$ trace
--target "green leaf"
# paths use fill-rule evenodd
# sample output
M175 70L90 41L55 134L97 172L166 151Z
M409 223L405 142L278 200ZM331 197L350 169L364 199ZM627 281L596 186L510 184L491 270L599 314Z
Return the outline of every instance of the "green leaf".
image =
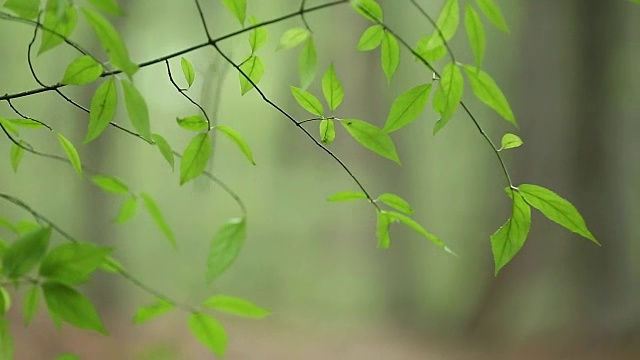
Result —
M238 20L243 27L246 16L246 0L221 0L224 4L229 10Z
M502 148L498 150L503 150L520 147L523 143L523 142L519 136L510 133L506 133L502 138L501 143Z
M25 219L21 220L16 224L16 228L18 235L23 235L30 232L40 229L41 229L41 225L35 222L28 220L23 220Z
M146 323L151 320L174 309L175 305L164 300L160 299L154 303L154 304L138 308L133 318L133 324L141 324Z
M464 85L464 81L460 69L455 63L451 62L445 66L442 73L439 81L440 85L433 98L433 107L436 112L440 114L440 118L436 123L434 130L434 135L443 128L444 128L452 117L457 109L463 97Z
M313 39L312 37L309 37L306 42L299 56L299 69L300 83L302 88L307 88L313 81L316 75L317 71L317 60L318 62L317 54Z
M219 322L213 318L203 313L197 312L191 314L188 320L188 328L195 337L197 339L208 348L216 355L221 358L224 357L228 340L225 330Z
M420 39L417 44L415 50L425 61L430 62L435 62L440 60L447 55L447 49L445 45L436 46L432 48L427 47L431 44L431 39L440 35L435 35L428 35Z
M173 151L171 147L164 137L158 134L152 134L152 139L162 155L170 165L172 170L174 169L174 156Z
M145 193L141 193L140 196L142 197L145 207L156 224L161 231L173 247L173 248L177 248L177 243L173 232L166 221L159 207L150 195Z
M1 125L9 132L15 135L19 135L19 132L11 121L8 119L0 116L0 125Z
M239 316L258 319L263 318L270 314L270 311L266 310L246 300L240 298L222 295L214 295L203 302L202 306L215 310Z
M143 138L150 141L151 137L149 114L147 104L143 96L134 86L131 82L126 79L122 79L121 82L124 94L126 109L130 120L135 129L138 131Z
M10 332L9 320L3 317L0 317L0 358L5 359L14 359L14 346L13 339Z
M102 73L103 69L102 65L87 54L76 59L70 63L66 70L61 83L72 85L81 85L90 83L98 79Z
M115 114L117 102L117 92L114 78L111 77L102 82L102 83L96 90L92 98L90 108L90 116L87 134L84 140L84 143L88 143L98 137L107 127L113 118Z
M90 4L91 4L98 9L110 14L118 16L123 15L124 13L118 4L116 0L88 0Z
M192 65L186 58L182 57L181 58L181 66L186 82L187 80L188 88L190 88L191 87L195 79L195 71Z
M32 321L36 315L39 309L40 303L40 287L36 285L32 285L26 293L24 298L23 313L24 323L25 327L29 325Z
M235 218L230 220L220 228L214 237L211 243L208 256L206 280L210 283L226 271L229 266L234 262L243 246L246 235L246 222L244 218Z
M80 360L80 358L78 355L70 353L67 353L63 354L56 356L55 360Z
M333 63L331 63L329 67L323 76L322 83L322 88L325 99L331 110L334 111L339 107L344 97L344 92L343 87L335 71Z
M40 47L38 51L39 55L59 45L67 38L71 35L77 24L77 12L75 7L69 2L61 0L48 0L45 10L43 25L43 30Z
M33 19L37 17L39 12L40 4L40 0L7 0L3 7L7 8L22 18L27 19Z
M240 133L234 129L227 126L219 125L214 128L219 131L232 140L243 153L247 159L251 164L256 165L256 164L249 146Z
M98 13L86 8L82 8L82 10L89 23L97 35L102 46L109 55L110 56L111 64L116 68L122 71L130 77L138 70L138 66L130 60L128 51L125 44L116 29L108 20Z
M395 146L387 133L373 125L363 121L354 119L346 119L340 122L353 138L364 147L382 156L392 160L400 164L400 161L396 152Z
M552 191L540 186L527 184L523 184L518 187L520 193L526 202L541 212L544 216L569 230L586 238L599 245L600 244L588 229L584 220L576 208L569 202Z
M303 27L294 27L285 31L279 40L279 44L276 50L288 49L293 48L299 45L309 38L310 34L309 30Z
M10 295L6 289L4 287L0 286L0 317L3 317L10 308L12 303Z
M10 149L10 159L12 168L14 172L17 172L19 165L20 164L24 154L24 148L14 143L13 143ZM23 144L22 140L20 143Z
M511 216L504 225L497 230L491 237L492 252L494 256L495 270L495 275L517 254L524 244L530 229L531 221L531 211L529 206L525 201L519 192L512 191L513 207Z
M319 128L321 140L322 143L326 144L330 144L334 140L336 135L333 120L329 119L323 119L320 123Z
M102 334L107 335L107 331L104 327L94 306L89 299L74 289L64 284L53 282L45 282L42 286L46 303L52 317L66 322L81 329L92 330Z
M38 122L33 119L27 118L19 118L15 119L5 119L13 125L24 128L29 129L36 129L41 128L43 127L42 123Z
M82 166L81 162L80 157L74 145L65 137L61 133L57 133L57 135L59 142L67 156L69 160L80 177L82 177Z
M454 255L456 254L450 249L436 236L430 233L414 220L407 216L403 214L391 211L385 213L387 213L393 221L394 220L399 221L419 234L428 240L432 242L437 246Z
M176 118L178 125L184 129L192 131L202 131L207 130L208 124L206 120L203 116L199 115L194 115L184 118Z
M384 249L389 248L391 243L389 231L390 226L391 222L391 218L386 211L377 211L377 222L376 233L378 241L378 248Z
M350 2L353 8L364 17L369 20L373 22L383 22L383 12L380 6L376 1L372 0L351 0Z
M0 217L0 227L3 227L14 233L17 233L17 229L15 225L10 221L7 219L3 217Z
M306 91L294 86L290 86L291 92L294 97L300 106L312 114L320 116L324 115L324 109L320 101L312 94Z
M389 83L390 83L392 78L396 71L399 65L400 59L400 50L398 42L396 38L390 32L385 32L381 45L381 63L383 71Z
M480 68L482 64L486 47L486 41L484 29L481 19L471 4L467 3L465 6L465 26L470 44L472 50L476 61L476 67Z
M239 75L239 79L241 87L241 95L245 94L249 91L254 88L254 84L258 84L262 78L265 70L263 60L257 56L250 56L247 60L240 65L240 69L251 81L250 83L245 76L241 72Z
M363 199L367 199L367 195L361 192L351 191L342 191L344 192L339 192L332 195L328 198L327 197L327 201L334 202L350 201L354 200Z
M268 33L264 26L259 26L261 27L254 28L252 32L250 33L249 37L249 41L252 53L254 53L264 46L267 40ZM249 20L252 25L259 23L255 17L251 17Z
M92 274L104 263L106 258L114 250L110 248L101 247L88 243L65 243L54 248L46 255L41 264L39 270L39 275L50 280L69 285L77 285L87 282Z
M465 72L470 81L473 91L477 98L493 109L505 119L513 124L517 127L517 123L508 102L503 93L493 79L485 72L475 67L468 65L464 65Z
M113 258L109 256L108 256L105 261L100 267L103 271L110 273L115 273L113 274L122 273L124 270L124 266L119 263L118 261Z
M136 214L138 205L137 198L132 196L125 199L121 205L118 213L116 217L113 221L115 223L121 224L126 222L130 220Z
M381 25L372 25L365 30L360 38L359 42L357 46L357 50L362 51L368 51L373 50L378 47L381 43L384 37L384 27Z
M410 215L415 211L411 207L409 203L405 200L397 195L389 193L384 193L377 198L376 201L380 201L393 208L406 214Z
M2 261L2 273L7 277L11 279L16 279L21 277L30 271L41 261L45 254L48 247L49 241L51 234L51 228L40 227L21 236L11 244L4 254Z
M442 9L436 21L437 28L427 45L427 50L433 50L443 45L453 37L457 31L459 23L459 5L458 0L447 0Z
M116 194L125 194L123 195L129 194L129 189L127 185L121 180L117 178L109 176L101 175L96 175L91 178L91 180L93 183L105 191Z
M208 133L202 133L193 137L184 151L180 166L180 186L202 174L206 167L212 152L212 143Z
M502 13L498 5L492 0L476 0L476 2L479 7L488 20L499 29L507 33L510 32Z
M391 108L383 130L387 132L393 132L407 125L415 120L422 112L428 99L432 85L428 83L426 84L419 85L408 90L395 99Z

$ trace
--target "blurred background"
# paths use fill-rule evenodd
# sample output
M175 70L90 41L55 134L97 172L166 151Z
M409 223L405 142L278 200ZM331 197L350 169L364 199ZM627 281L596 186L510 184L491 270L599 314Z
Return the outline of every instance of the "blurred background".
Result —
M467 83L465 101L496 143L506 131L519 133L526 145L504 153L516 183L535 183L552 189L575 204L603 246L598 247L535 214L527 243L513 261L494 278L489 236L509 218L510 204L498 162L469 119L460 110L443 132L431 135L436 116L428 107L416 122L393 135L402 163L401 167L358 146L340 127L333 148L373 195L391 191L411 201L417 219L461 255L455 259L400 225L392 226L392 248L383 251L376 248L374 210L364 202L333 204L324 199L337 191L358 190L344 170L253 91L241 97L237 74L210 48L185 55L196 66L196 81L190 93L215 115L215 121L239 130L251 145L258 166L252 167L228 139L215 137L212 171L239 193L248 206L248 235L244 250L232 268L211 286L205 283L206 252L216 229L230 218L242 215L231 198L215 185L201 179L180 187L177 178L155 148L112 127L90 145L82 145L88 117L51 92L13 101L25 114L48 123L76 143L86 166L123 179L134 189L154 196L178 238L179 250L173 251L142 207L131 223L112 226L121 199L103 193L86 180L79 179L71 167L26 154L17 175L10 171L8 138L0 140L0 190L20 198L78 238L117 247L116 257L144 282L185 303L196 304L215 293L244 297L274 312L260 322L220 315L230 337L229 359L640 359L640 169L636 157L640 150L640 7L624 0L499 1L512 31L507 36L485 22L488 44L484 69L494 77L511 103L520 126L519 132L474 98ZM75 352L85 359L205 359L213 357L187 332L185 314L178 311L141 326L130 325L135 309L155 300L120 278L102 274L83 289L98 304L111 338L64 327L59 333L43 310L30 328L21 326L19 290L11 314L17 359L50 359L61 352ZM354 49L368 23L344 4L307 15L319 53L319 74L309 91L321 96L320 77L332 60L345 88L345 101L335 116L362 119L382 127L393 99L406 89L431 79L431 74L403 49L400 69L389 87L381 71L378 51L362 53ZM128 16L112 20L124 36L133 60L140 63L205 41L193 1L120 1ZM182 152L192 134L178 127L174 118L196 114L196 109L175 92L162 63L137 72L135 82L147 98L152 118L152 130L165 136L174 148ZM309 117L293 100L288 85L299 85L297 70L298 49L274 52L283 31L303 24L298 17L268 27L269 41L260 52L267 69L260 86L269 97L300 120ZM25 62L32 26L0 20L0 93L13 93L37 87ZM433 30L408 2L381 0L387 24L412 44ZM62 45L33 62L44 83L56 83L77 53ZM202 1L214 37L239 28L237 22L218 1ZM264 21L299 9L299 0L260 1L249 1L248 12ZM44 130L23 132L37 150L62 154L54 135ZM222 43L223 49L239 63L250 53L246 34ZM83 19L72 38L101 55L97 40ZM462 26L451 44L460 62L474 62ZM66 94L88 107L94 86L63 89ZM15 221L29 217L25 212L3 201L0 214ZM435 18L443 1L419 1ZM179 58L170 61L176 78L181 79ZM129 126L124 109L119 109L116 121ZM7 104L1 104L0 116L13 117ZM308 123L308 130L317 133L317 123ZM309 7L323 2L307 1Z

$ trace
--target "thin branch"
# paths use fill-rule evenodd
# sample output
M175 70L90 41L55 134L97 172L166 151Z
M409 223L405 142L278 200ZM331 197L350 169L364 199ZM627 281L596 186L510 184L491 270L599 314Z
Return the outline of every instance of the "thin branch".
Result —
M208 41L211 42L212 38L208 29L207 23L203 12L199 0L195 0L195 2L200 19L206 35Z
M7 102L12 110L19 116L24 119L33 121L43 126L52 131L53 129L47 124L39 120L23 115L13 104L11 100L7 100Z
M299 10L300 16L302 21L305 26L305 27L309 32L313 32L308 23L306 19L305 12L305 8L306 0L302 0L301 3Z
M168 60L165 60L168 76L170 81L176 90L190 102L199 109L200 109L204 116L207 122L207 127L209 131L212 126L211 120L202 106L191 98L190 96L186 94L184 89L180 88L176 82L174 81Z

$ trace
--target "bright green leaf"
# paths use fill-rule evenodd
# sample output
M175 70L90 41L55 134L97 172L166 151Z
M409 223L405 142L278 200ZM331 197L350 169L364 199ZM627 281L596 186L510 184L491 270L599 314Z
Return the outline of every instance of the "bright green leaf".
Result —
M306 42L299 56L299 69L300 83L302 88L307 88L313 81L316 75L317 71L317 63L318 61L317 54L313 39L312 37L309 37Z
M381 63L383 71L389 83L394 75L399 65L400 59L400 49L398 41L395 36L388 32L385 32L381 45Z
M241 73L239 75L239 79L241 87L241 94L244 95L254 87L253 83L254 84L258 84L262 78L264 74L265 69L264 64L261 58L257 56L250 56L247 60L240 65L240 69L252 82L248 81L246 77Z
M219 229L212 240L209 251L207 265L207 269L206 280L210 283L226 271L229 266L234 262L243 246L246 235L246 223L245 219L235 218L230 220Z
M141 324L146 323L151 320L174 309L175 305L164 300L160 299L151 305L140 307L136 312L133 318L133 324Z
M323 76L322 83L322 88L325 99L331 110L335 111L341 103L344 97L344 92L343 87L335 71L333 63L331 63L329 67Z
M381 25L372 25L366 29L360 38L359 42L357 46L357 50L362 51L368 51L373 50L378 47L381 43L384 37L384 27Z
M3 227L9 230L14 233L17 233L17 231L16 227L12 222L7 219L3 217L0 217L0 227Z
M61 83L72 85L81 85L90 83L98 79L102 73L103 69L102 65L88 55L83 55L69 64L62 79Z
M373 22L383 22L383 12L380 6L376 1L372 0L351 0L350 2L353 8L364 17L369 20Z
M454 255L456 254L444 244L437 236L430 233L427 230L414 220L407 216L403 214L391 211L386 212L393 220L397 220L413 230L428 240L432 242L437 246Z
M16 227L17 233L19 235L23 235L28 233L34 231L41 229L41 225L33 221L23 219L18 222L15 227Z
M502 138L501 142L501 146L502 146L500 150L504 150L513 148L517 148L523 144L523 142L519 136L510 133L506 133Z
M88 0L92 5L101 10L112 15L117 15L115 16L123 15L124 13L121 8L118 4L116 0Z
M158 227L173 247L177 249L177 242L173 233L173 232L166 221L159 207L150 195L145 193L141 193L140 195L147 210L154 221Z
M380 201L393 208L406 214L410 215L415 211L411 207L409 203L405 200L397 195L389 193L384 193L377 198L376 201Z
M116 194L129 194L129 189L127 185L121 180L117 178L103 175L96 175L91 178L91 181L105 191Z
M77 24L77 12L74 6L66 1L60 0L48 0L45 10L43 25L43 30L40 47L38 51L39 55L59 45L67 38L71 35Z
M142 137L147 140L151 140L151 134L149 116L147 104L143 96L134 86L131 82L126 79L122 79L121 82L124 94L126 109L130 120L135 129L139 132Z
M14 359L14 346L13 339L10 332L9 320L4 317L0 317L0 358L5 359Z
M45 255L51 234L51 228L40 227L23 235L11 244L4 254L2 261L2 273L7 277L11 279L16 279L21 277L26 274L36 266L42 259Z
M138 203L137 198L132 196L125 199L121 205L118 213L116 217L112 222L121 224L126 222L130 220L135 215L137 211Z
M16 126L28 129L36 129L41 128L43 127L42 123L39 122L29 118L18 118L16 119L6 119L7 121Z
M447 49L444 44L437 46L433 48L428 48L431 42L432 37L439 35L427 35L419 40L416 46L415 50L425 61L429 62L433 62L438 61L445 57L447 53Z
M432 85L428 83L426 84L419 85L408 90L395 99L391 108L383 130L387 132L393 132L407 125L415 120L422 112L428 99Z
M198 312L191 314L188 320L188 327L192 334L203 344L208 348L217 356L221 358L224 357L227 345L227 336L225 331L221 324L216 320L208 315L203 313Z
M8 9L15 13L22 18L27 19L33 19L37 17L39 12L40 4L40 0L7 0L3 7Z
M40 303L40 287L36 285L32 285L26 293L24 298L23 313L24 323L25 327L29 325L32 321L36 315L39 309Z
M201 115L195 115L184 118L176 118L178 125L184 129L194 131L202 131L207 130L208 124L205 118Z
M400 161L396 152L395 146L387 133L373 125L363 121L354 119L346 119L340 122L353 138L364 147L382 156L392 160L400 164Z
M66 322L81 329L92 330L102 334L107 335L107 331L104 327L94 306L89 299L74 289L64 284L53 282L45 282L42 286L46 303L51 315L55 318Z
M80 157L74 145L65 137L61 133L57 133L57 135L59 142L67 156L69 160L78 174L82 177L82 166L81 162Z
M162 155L170 165L172 170L174 169L174 156L173 151L171 147L164 137L158 134L152 134L152 139Z
M80 360L80 358L78 355L69 353L64 353L66 354L63 354L56 356L55 360Z
M221 132L235 143L238 147L243 153L251 164L256 165L256 164L249 146L240 133L234 129L227 126L219 125L214 128Z
M246 16L246 0L221 0L224 4L229 10L238 20L243 27Z
M476 0L476 2L479 7L488 20L499 29L507 33L510 31L507 25L503 15L498 5L492 0Z
M2 125L6 130L14 135L18 136L19 135L19 131L18 130L10 120L6 118L0 116L0 125Z
M262 308L246 300L240 298L222 295L214 295L203 302L202 306L215 310L239 316L260 319L270 314L270 311Z
M459 24L459 4L458 0L447 0L444 5L436 21L437 28L434 32L427 46L427 50L433 50L443 45L455 35Z
M476 67L480 68L482 64L486 47L486 41L484 29L481 19L471 4L467 3L465 6L465 26L470 45L476 61Z
M264 46L265 42L266 44L268 34L266 28L263 26L261 26L253 29L249 36L249 41L252 53L254 53ZM254 16L248 19L253 26L258 23L257 19Z
M527 184L523 184L518 187L520 193L526 202L538 210L549 219L573 232L578 234L600 245L596 239L588 229L584 220L576 208L569 202L552 191L540 186Z
M291 92L296 100L300 106L312 114L322 116L324 113L324 109L320 101L312 94L306 91L294 86L290 86Z
M208 133L202 133L193 137L184 151L180 166L180 186L191 180L199 176L205 169L212 152L212 143Z
M10 308L12 303L10 295L6 289L2 286L0 286L0 317L3 317Z
M87 143L98 137L107 127L115 115L117 100L117 92L114 78L110 77L103 82L96 90L92 98L90 108L90 117L87 134L83 143Z
M391 220L390 216L384 211L377 211L377 222L376 233L378 241L378 248L384 249L389 248L391 243L389 231Z
M332 195L328 198L327 197L327 201L334 202L350 201L354 200L363 199L367 199L367 195L361 192L349 191L342 191L344 192L339 192Z
M186 82L187 80L188 88L190 88L191 87L195 79L195 71L192 65L186 58L182 57L181 58L181 66Z
M24 149L23 147L18 145L18 144L13 143L10 149L10 159L12 168L14 172L17 172L19 165L20 164L24 154ZM23 144L22 140L20 143Z
M492 252L494 256L495 270L496 276L501 268L505 266L519 251L523 246L529 231L531 223L531 211L529 206L518 192L513 191L512 195L513 203L512 215L503 226L498 229L491 237Z
M39 270L39 275L50 280L69 285L75 285L87 282L92 274L104 263L106 258L114 249L101 247L88 243L65 243L54 248L46 255L41 264Z
M444 68L439 81L439 87L434 95L433 102L433 108L440 115L440 119L436 123L434 130L434 134L444 128L452 117L457 109L462 99L464 88L464 81L460 70L458 66L452 62L446 65Z
M464 65L464 69L471 84L473 91L477 98L493 109L505 119L513 124L517 127L517 123L509 104L503 93L495 82L486 72L469 65Z
M302 43L309 38L310 34L309 30L303 27L293 27L284 32L279 41L279 46L278 44L277 50L294 48Z
M335 128L333 120L329 119L323 119L320 123L319 127L321 142L325 144L330 144L334 140L336 135Z

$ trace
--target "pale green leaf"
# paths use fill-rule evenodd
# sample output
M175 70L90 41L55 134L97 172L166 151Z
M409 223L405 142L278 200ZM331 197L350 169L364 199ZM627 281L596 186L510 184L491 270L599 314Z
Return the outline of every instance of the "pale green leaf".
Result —
M120 207L117 215L113 222L121 224L126 222L130 220L137 212L138 202L136 197L127 197L123 202Z
M121 180L117 178L109 176L101 175L96 175L91 178L91 180L93 183L105 191L116 194L129 194L129 189L127 185Z
M334 140L336 135L335 128L333 120L329 119L323 119L320 123L319 127L321 142L325 144L330 144Z
M354 200L363 199L367 199L367 195L361 192L351 191L342 191L344 192L339 192L332 195L328 198L327 197L327 201L334 202L350 201Z
M143 201L145 207L156 224L161 231L173 247L173 248L177 248L177 244L176 239L171 229L165 219L158 205L150 195L145 193L141 193L140 195Z
M187 80L188 88L190 88L191 87L195 79L195 71L192 65L186 58L182 57L181 58L181 66L186 82Z
M221 324L216 320L208 315L198 312L191 314L188 321L188 328L195 337L218 357L223 358L227 347L227 336L225 331Z
M15 119L6 119L7 121L16 126L19 127L27 129L36 129L41 128L43 127L42 123L39 122L29 118L19 118Z
M36 315L39 309L40 303L40 287L36 285L32 285L27 291L23 300L23 315L24 323L25 327L29 325L32 321Z
M476 61L476 67L480 68L482 64L486 47L486 41L484 28L481 19L470 3L465 4L465 26L470 45Z
M320 101L312 94L306 91L294 86L290 86L291 92L296 100L300 106L312 114L322 116L324 113L324 109Z
M3 7L10 10L22 18L27 19L33 19L37 17L39 12L40 6L40 0L8 0L4 3Z
M10 295L4 286L0 286L0 317L4 317L7 311L11 308L12 302Z
M214 128L219 131L232 140L243 153L247 159L251 164L256 165L253 155L248 144L239 132L232 128L227 126L219 125Z
M39 275L47 279L69 285L75 285L87 282L92 274L104 263L107 257L113 250L110 248L100 247L90 243L66 243L57 246L50 251L45 257L42 262L39 269Z
M502 138L501 142L501 146L502 146L500 150L504 150L514 148L520 147L523 143L523 142L519 136L510 133L506 133Z
M414 211L408 202L399 196L394 194L388 193L384 193L379 196L376 200L382 202L391 207L406 214L411 215Z
M78 355L70 353L67 353L63 354L56 356L55 360L80 360L80 358Z
M243 246L246 235L246 223L245 219L235 218L230 220L219 229L212 240L209 251L207 263L207 267L206 280L210 283L224 273L230 265L234 262Z
M0 358L5 359L14 359L14 344L13 339L10 332L9 320L4 317L0 317L0 344L3 346L0 346Z
M510 31L507 25L503 15L499 7L494 0L476 0L476 2L479 7L488 20L499 29L507 33Z
M10 151L10 160L12 168L14 172L17 172L19 165L20 164L23 157L25 151L23 147L18 145L18 144L13 143L11 146ZM22 140L20 143L23 144Z
M3 275L11 279L16 279L21 277L30 271L41 261L45 254L48 247L49 241L51 234L51 228L45 228L41 227L21 235L18 239L13 242L5 252L2 261L3 266L2 271Z
M507 100L503 93L493 79L485 72L475 67L468 65L464 65L465 72L471 84L473 91L477 98L493 109L505 119L513 124L517 127L517 123L513 113Z
M117 102L117 92L114 78L110 77L103 82L96 90L92 98L90 108L90 116L87 134L84 140L84 143L88 143L98 137L107 127L113 118L115 114Z
M164 300L160 299L152 304L147 306L143 306L138 308L133 318L133 324L141 324L146 323L155 318L161 315L169 312L174 309L175 309L175 305Z
M249 43L253 54L254 53L264 46L267 40L268 33L264 25L253 29L249 36ZM257 19L254 17L250 17L249 20L252 25L254 25L258 23Z
M300 83L302 88L305 89L310 86L314 79L316 75L317 71L317 65L318 59L316 50L313 39L312 37L309 37L306 42L299 56L299 69Z
M152 139L162 155L169 164L172 170L174 169L174 156L173 151L170 145L165 138L158 134L152 134Z
M440 35L427 35L419 40L416 45L415 51L427 62L435 62L440 60L447 55L447 47L443 44L439 45L432 48L427 48L431 43L432 37Z
M69 160L78 174L78 175L82 177L82 166L80 157L74 145L65 137L60 133L56 133L60 144L67 156Z
M61 83L72 85L81 85L90 83L98 79L103 71L103 66L91 57L87 55L83 55L69 64L62 79Z
M383 12L380 6L376 1L372 0L350 0L352 7L365 18L373 22L383 22Z
M433 98L433 108L440 115L440 119L436 123L434 130L434 134L444 128L452 117L459 106L463 96L464 86L464 80L461 72L459 68L455 63L451 62L445 66L441 75L439 82L439 86Z
M340 122L353 138L364 147L380 155L396 162L400 165L400 161L396 152L395 146L387 133L373 125L363 121L355 119L346 119Z
M246 16L247 7L246 0L221 0L224 4L229 10L238 20L243 27Z
M38 51L39 55L59 45L67 38L71 35L77 24L77 12L74 6L66 1L60 0L48 0L45 10L43 25L43 30L40 47Z
M214 295L205 300L202 305L205 307L215 310L239 316L260 319L270 314L270 311L262 308L246 300L240 298L222 295Z
M122 79L121 82L124 95L127 113L132 124L142 137L147 140L151 141L151 135L149 115L147 104L143 96L131 82L126 79Z
M125 14L119 5L116 0L88 0L92 5L98 9L103 11L109 14L118 16Z
M501 268L505 266L519 251L525 243L531 224L531 211L529 206L518 192L512 191L513 208L511 216L504 225L495 232L491 237L491 243L495 266L495 274L497 275Z
M378 248L384 249L389 248L391 243L389 231L391 220L390 216L384 211L377 211L377 218L376 233L378 241Z
M8 119L0 116L0 124L6 130L14 135L18 136L19 135L19 131L18 130L12 122Z
M395 36L388 32L385 32L381 44L381 63L383 71L389 83L394 75L399 65L400 59L400 49L398 41Z
M68 323L81 329L92 330L107 336L107 332L94 306L90 300L76 290L66 285L55 282L45 282L42 286L46 303L50 313L54 318Z
M294 27L285 31L281 37L278 44L277 50L288 49L293 48L301 44L311 36L309 30L303 27Z
M202 174L206 167L212 152L212 143L208 133L202 133L193 137L184 151L180 166L180 186Z
M360 38L359 42L357 46L357 50L362 51L368 51L373 50L378 47L381 43L384 37L384 27L381 25L372 25L366 29Z
M192 131L203 131L208 129L208 124L205 118L201 115L194 115L189 117L181 118L176 118L178 125L184 129Z
M335 71L333 63L331 63L329 67L323 76L322 83L322 88L325 99L331 110L335 111L341 103L344 97L344 92L343 87Z
M391 211L386 212L391 219L398 221L402 223L439 247L454 255L456 254L450 249L435 235L428 232L424 227L414 220L406 215L397 212Z
M433 50L443 45L453 37L457 31L459 23L459 4L458 0L447 0L438 16L436 23L437 28L434 32L427 46L427 50Z
M422 112L428 99L432 85L427 83L412 88L406 91L395 99L391 108L383 130L387 132L393 132L407 125L415 120Z
M254 85L259 83L263 76L265 71L264 64L261 58L257 56L251 56L240 65L240 69L244 74L240 73L239 77L241 88L241 94L243 95L252 89L253 89ZM245 74L251 81L251 82L246 79Z

